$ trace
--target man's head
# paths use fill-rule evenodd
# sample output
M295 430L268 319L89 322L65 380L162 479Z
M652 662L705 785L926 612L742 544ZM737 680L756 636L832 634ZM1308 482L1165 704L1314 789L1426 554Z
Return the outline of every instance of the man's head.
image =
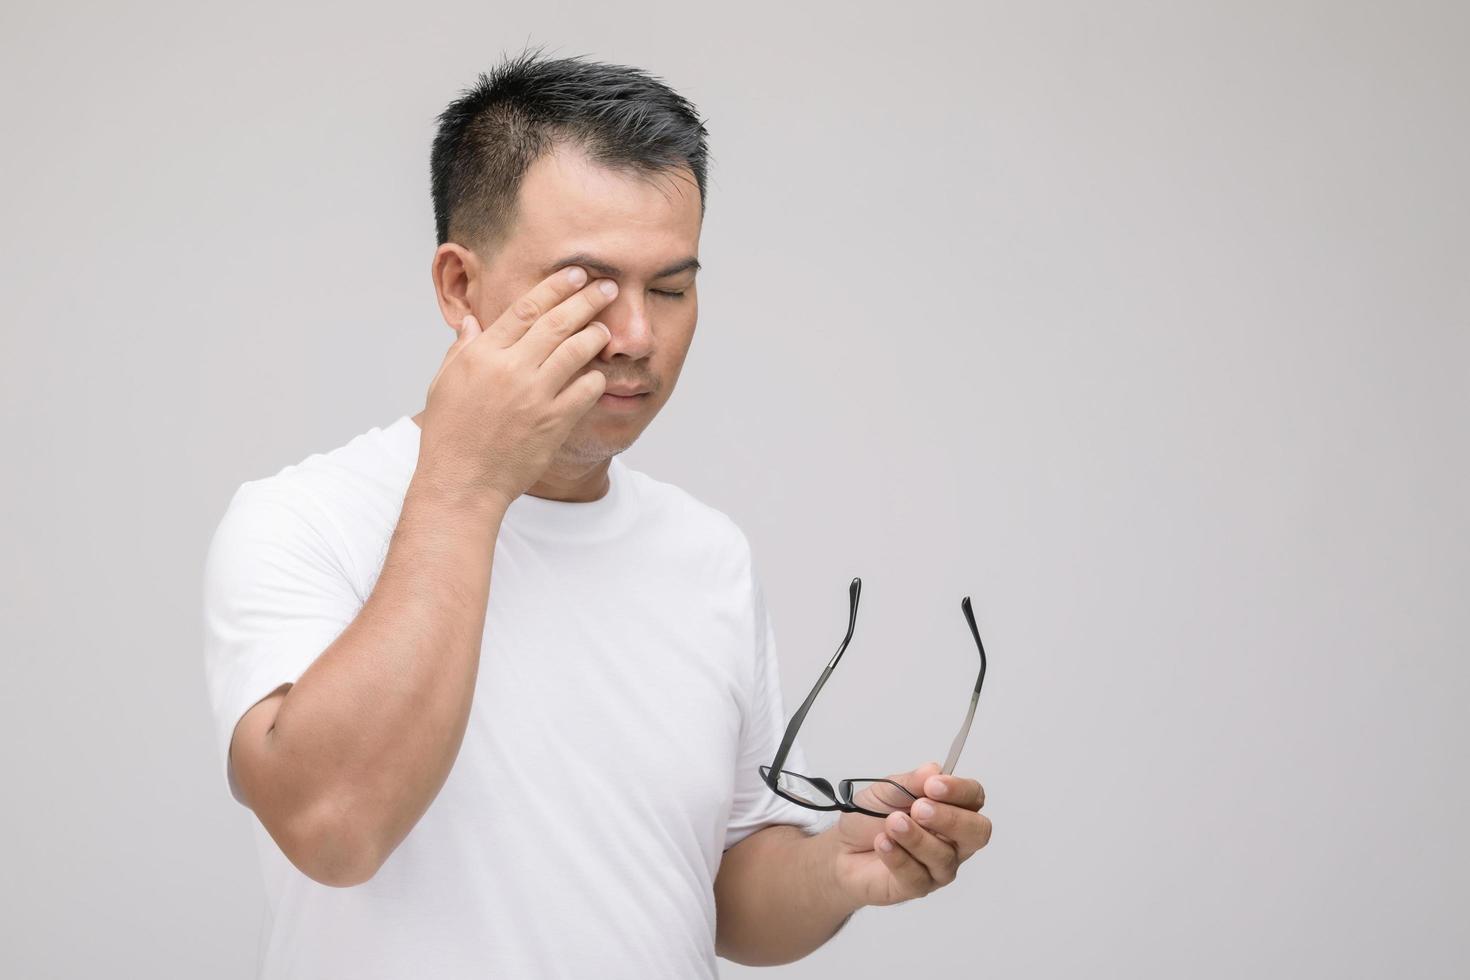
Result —
M488 326L516 299L562 265L581 264L591 276L617 279L618 296L596 317L610 329L611 338L587 369L604 372L609 388L628 386L652 390L633 411L596 404L571 432L556 460L570 476L629 447L671 395L693 336L697 315L695 277L706 186L706 131L690 103L642 70L569 58L546 60L533 51L513 58L479 79L442 113L431 156L432 191L439 244L432 266L442 315L455 328L467 312Z

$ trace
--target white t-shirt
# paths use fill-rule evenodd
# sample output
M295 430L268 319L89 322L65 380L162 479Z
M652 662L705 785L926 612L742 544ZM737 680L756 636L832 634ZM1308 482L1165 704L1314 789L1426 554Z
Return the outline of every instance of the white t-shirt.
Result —
M776 796L760 781L757 766L771 763L786 724L772 630L746 537L729 517L676 487L629 468L614 456L607 495L591 502L564 502L523 495L508 507L496 542L481 658L467 730L453 770L429 809L371 880L348 889L320 885L291 865L257 819L252 821L268 899L259 948L260 977L373 980L567 977L716 978L714 883L723 851L761 827L784 822L820 832L840 814L805 809ZM235 725L247 709L285 682L293 682L357 614L376 582L417 460L421 428L407 416L237 489L213 536L204 567L204 655L219 754L230 793L240 799L227 752ZM806 765L798 738L786 768Z

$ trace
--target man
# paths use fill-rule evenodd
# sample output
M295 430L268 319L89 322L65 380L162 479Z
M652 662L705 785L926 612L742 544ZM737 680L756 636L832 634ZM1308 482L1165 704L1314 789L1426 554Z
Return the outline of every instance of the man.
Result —
M431 159L438 242L431 269L441 313L458 335L429 387L424 410L239 488L215 532L204 569L206 668L228 788L253 813L270 902L261 950L263 977L716 977L715 955L750 964L789 963L825 943L858 907L906 901L944 885L989 836L980 784L927 766L893 777L925 800L886 818L803 808L773 793L757 772L774 758L785 725L773 635L746 537L726 515L618 460L670 397L694 333L706 165L705 130L687 101L641 70L530 54L510 59L443 112ZM805 770L799 742L785 768Z

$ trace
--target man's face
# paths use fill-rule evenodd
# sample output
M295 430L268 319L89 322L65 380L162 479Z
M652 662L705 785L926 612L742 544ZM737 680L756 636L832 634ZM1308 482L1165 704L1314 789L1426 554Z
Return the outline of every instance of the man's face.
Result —
M699 193L691 171L637 176L603 168L572 147L544 155L528 169L519 191L519 215L511 235L482 268L482 277L468 296L478 322L491 324L518 298L559 268L577 263L587 270L590 278L608 277L618 282L618 296L595 317L612 333L606 345L577 376L595 369L605 374L608 388L630 387L650 392L635 399L616 401L606 394L575 425L555 458L580 470L629 448L671 395L692 340L697 318L696 266L665 272L697 258L701 221Z

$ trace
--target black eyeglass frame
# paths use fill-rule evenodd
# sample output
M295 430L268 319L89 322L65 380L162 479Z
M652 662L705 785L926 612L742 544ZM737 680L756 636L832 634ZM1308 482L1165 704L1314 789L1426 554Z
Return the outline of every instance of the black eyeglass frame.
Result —
M849 585L850 615L846 635L809 694L789 722L775 758L771 764L758 767L763 782L776 794L789 801L813 810L855 812L877 817L886 817L888 813L871 810L852 803L852 784L857 783L885 783L897 789L912 802L919 798L900 783L883 777L842 779L838 782L836 793L828 780L782 769L801 725L815 699L840 660L853 635L861 586L861 579L855 576ZM952 773L973 722L986 672L986 653L973 614L971 598L966 595L961 601L961 608L979 652L980 669L965 719L952 744L941 772L945 774ZM815 785L834 801L831 805L818 805L791 795L781 790L775 773L785 772Z

